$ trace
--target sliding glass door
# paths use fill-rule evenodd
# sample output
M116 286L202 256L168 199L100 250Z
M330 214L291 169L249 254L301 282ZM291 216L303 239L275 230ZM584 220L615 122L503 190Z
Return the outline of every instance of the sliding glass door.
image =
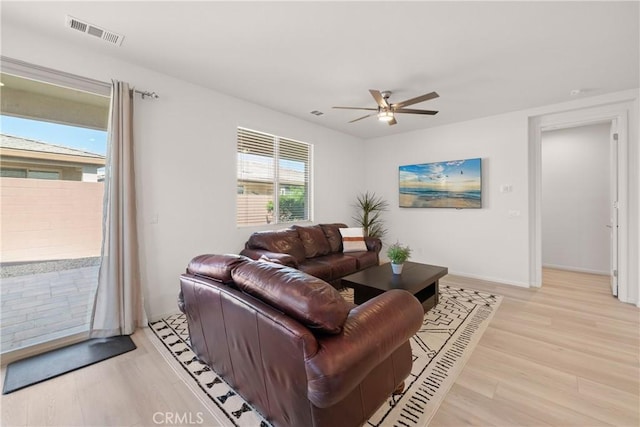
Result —
M2 73L0 129L0 260L1 287L0 350L3 354L67 337L87 333L97 281L102 238L103 192L109 97L6 73Z

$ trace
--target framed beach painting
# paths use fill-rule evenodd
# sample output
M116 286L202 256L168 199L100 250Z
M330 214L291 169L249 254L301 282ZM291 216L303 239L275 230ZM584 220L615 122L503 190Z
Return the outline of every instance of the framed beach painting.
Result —
M399 166L399 206L409 208L452 208L461 209L482 207L482 188L481 158Z

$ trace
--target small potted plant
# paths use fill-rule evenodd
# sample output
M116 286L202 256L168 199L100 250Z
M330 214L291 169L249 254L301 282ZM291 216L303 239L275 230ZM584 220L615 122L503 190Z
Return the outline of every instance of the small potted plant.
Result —
M387 250L387 255L391 262L392 269L394 274L401 274L403 265L404 262L408 260L411 254L411 250L409 246L404 246L397 242L390 246Z

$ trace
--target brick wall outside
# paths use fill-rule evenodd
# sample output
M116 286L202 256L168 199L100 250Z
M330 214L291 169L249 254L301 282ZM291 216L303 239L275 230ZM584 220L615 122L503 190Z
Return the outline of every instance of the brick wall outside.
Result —
M100 256L102 233L102 204L104 188L104 183L72 181L11 178L0 178L0 263L69 259Z

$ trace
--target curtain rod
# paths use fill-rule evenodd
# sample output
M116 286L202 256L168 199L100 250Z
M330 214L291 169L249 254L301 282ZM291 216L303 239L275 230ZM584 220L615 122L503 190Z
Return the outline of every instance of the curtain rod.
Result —
M144 91L134 89L134 92L140 94L142 98L142 99L146 99L148 96L148 98L157 99L159 98L159 96L156 92Z

